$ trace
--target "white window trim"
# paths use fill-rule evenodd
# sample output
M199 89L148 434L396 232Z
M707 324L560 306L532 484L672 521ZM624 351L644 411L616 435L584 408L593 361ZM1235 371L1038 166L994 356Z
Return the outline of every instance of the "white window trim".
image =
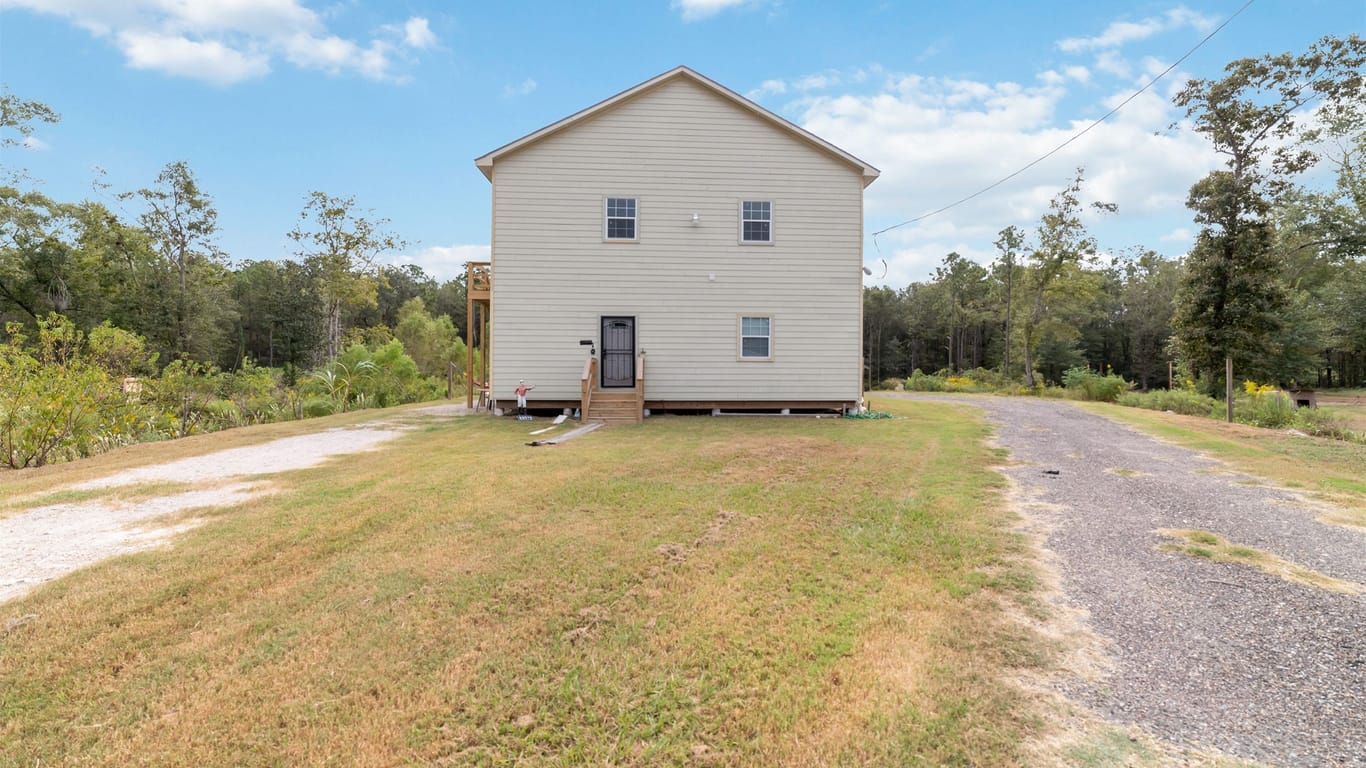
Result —
M775 234L776 205L771 198L755 197L743 198L737 202L737 220L738 228L737 237L740 245L766 246L774 245L776 239ZM744 234L744 205L746 203L767 203L769 207L769 236L768 240L746 240Z
M602 237L604 242L613 243L629 243L640 242L640 224L641 202L639 196L615 195L604 195L601 202L600 210L602 218ZM635 214L632 218L634 225L634 238L608 237L608 201L612 199L628 199L634 201ZM627 218L625 217L609 217L613 218Z
M770 362L774 360L774 318L772 314L764 313L736 314L736 356L738 361L745 362ZM744 338L760 338L756 336L746 336L743 332L743 321L747 318L762 318L768 320L768 355L764 357L744 355Z

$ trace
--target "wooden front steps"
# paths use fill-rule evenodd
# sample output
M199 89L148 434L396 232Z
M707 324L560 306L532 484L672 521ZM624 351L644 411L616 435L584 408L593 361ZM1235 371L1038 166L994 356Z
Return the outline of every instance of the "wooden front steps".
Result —
M589 413L585 415L584 421L599 421L609 424L617 424L638 423L642 421L642 411L635 389L618 391L598 389L593 392L589 408Z

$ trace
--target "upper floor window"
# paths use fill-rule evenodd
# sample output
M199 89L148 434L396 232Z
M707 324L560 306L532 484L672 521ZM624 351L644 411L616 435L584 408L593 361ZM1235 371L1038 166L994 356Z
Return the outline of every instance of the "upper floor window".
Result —
M742 201L741 206L741 243L772 243L772 203L768 201Z
M637 240L637 198L629 198L607 197L605 203L605 237L609 240Z

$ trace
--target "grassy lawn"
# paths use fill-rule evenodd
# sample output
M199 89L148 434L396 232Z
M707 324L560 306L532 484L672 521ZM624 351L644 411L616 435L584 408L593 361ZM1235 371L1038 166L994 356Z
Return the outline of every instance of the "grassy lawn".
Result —
M1366 433L1366 405L1353 405L1343 404L1341 405L1321 405L1320 410L1331 415L1343 423L1348 429Z
M1322 499L1342 504L1352 515L1354 525L1366 528L1366 445L1328 439L1292 435L1285 431L1260 428L1215 420L1106 404L1082 403L1085 407L1120 422L1127 423L1176 444L1202 451L1240 471L1308 492Z
M434 422L376 450L275 479L276 494L209 514L209 523L178 538L176 547L116 558L47 585L27 598L0 607L0 765L727 765L1011 765L1026 762L1022 745L1044 727L1038 707L1005 679L1049 663L1048 647L1008 620L1004 602L1031 603L1032 573L1000 498L1003 481L987 468L1001 457L981 444L987 430L971 409L882 400L876 406L905 418L881 421L671 418L604 430L554 448L528 448L526 424L480 417ZM142 447L29 475L0 477L0 491L42 495L98 472L207 448L179 443ZM239 431L238 442L289 434L297 425ZM39 617L5 633L4 620L28 614Z

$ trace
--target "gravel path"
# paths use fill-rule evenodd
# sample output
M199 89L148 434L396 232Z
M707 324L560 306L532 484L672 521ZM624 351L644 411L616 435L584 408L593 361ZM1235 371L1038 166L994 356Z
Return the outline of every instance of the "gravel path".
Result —
M1064 693L1114 721L1138 726L1172 743L1219 750L1276 766L1366 766L1366 595L1351 596L1293 584L1250 567L1214 562L1159 550L1161 527L1212 531L1231 543L1258 548L1339 579L1366 585L1366 532L1315 521L1319 507L1288 491L1259 485L1194 452L1162 442L1061 401L1014 398L964 398L960 401L984 410L1016 463L1004 470L1034 503L1024 513L1045 532L1045 547L1054 553L1066 602L1088 614L1088 627L1110 642L1113 673L1098 682L1077 681Z
M240 504L269 490L264 484L220 484L225 480L265 475L317 466L331 457L370 450L426 419L470 414L464 406L445 404L410 410L390 419L281 439L140 468L71 486L75 490L112 488L162 481L216 486L135 501L104 499L40 507L0 520L0 604L24 594L40 584L110 556L150 548L201 522L194 518L171 523L157 518L189 510Z
M0 603L23 594L35 586L110 556L154 547L175 534L196 526L200 521L192 519L170 524L154 519L182 511L240 503L257 496L258 488L242 484L208 490L186 492L132 503L101 501L52 505L35 509L18 516L0 520Z

